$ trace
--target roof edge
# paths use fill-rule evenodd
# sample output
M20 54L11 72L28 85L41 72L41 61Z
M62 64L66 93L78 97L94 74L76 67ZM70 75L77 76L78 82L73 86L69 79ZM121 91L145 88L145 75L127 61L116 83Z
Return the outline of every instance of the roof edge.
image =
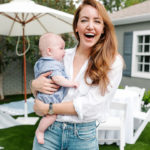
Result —
M149 14L141 15L130 17L123 18L119 19L112 19L112 23L115 25L119 25L130 24L134 23L143 22L150 21L150 12Z

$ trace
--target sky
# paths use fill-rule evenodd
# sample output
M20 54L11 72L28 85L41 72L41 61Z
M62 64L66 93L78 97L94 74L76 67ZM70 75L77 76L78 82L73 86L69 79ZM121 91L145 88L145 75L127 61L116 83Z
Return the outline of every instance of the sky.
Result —
M79 0L74 0L74 1L76 8L79 6L82 1L82 0L81 1L79 4L75 3Z

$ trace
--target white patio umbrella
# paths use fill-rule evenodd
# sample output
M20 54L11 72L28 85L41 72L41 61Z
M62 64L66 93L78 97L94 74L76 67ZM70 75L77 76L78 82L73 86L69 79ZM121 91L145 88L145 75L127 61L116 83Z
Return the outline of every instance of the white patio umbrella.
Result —
M26 92L26 54L25 56L26 51L25 36L34 35L41 35L48 32L52 32L58 34L66 33L68 32L72 32L72 25L73 15L68 14L51 8L36 4L36 3L31 0L12 0L11 2L3 4L0 4L0 35L15 36L22 36L23 42L23 49L24 69L24 88L25 108L25 118L27 118L27 111L26 113L27 108L26 99L27 99Z

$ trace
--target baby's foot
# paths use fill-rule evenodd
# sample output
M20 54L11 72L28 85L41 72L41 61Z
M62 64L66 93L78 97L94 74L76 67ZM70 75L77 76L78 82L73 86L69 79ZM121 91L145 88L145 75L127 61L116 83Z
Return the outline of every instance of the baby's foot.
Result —
M40 131L37 129L36 131L36 135L38 143L40 144L44 144L44 133Z

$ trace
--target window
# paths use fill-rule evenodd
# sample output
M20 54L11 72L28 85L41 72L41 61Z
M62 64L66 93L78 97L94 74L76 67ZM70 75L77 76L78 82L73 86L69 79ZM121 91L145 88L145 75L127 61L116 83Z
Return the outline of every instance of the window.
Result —
M146 78L150 78L150 30L148 31L137 31L133 32L133 46L132 63L132 76L137 77Z

